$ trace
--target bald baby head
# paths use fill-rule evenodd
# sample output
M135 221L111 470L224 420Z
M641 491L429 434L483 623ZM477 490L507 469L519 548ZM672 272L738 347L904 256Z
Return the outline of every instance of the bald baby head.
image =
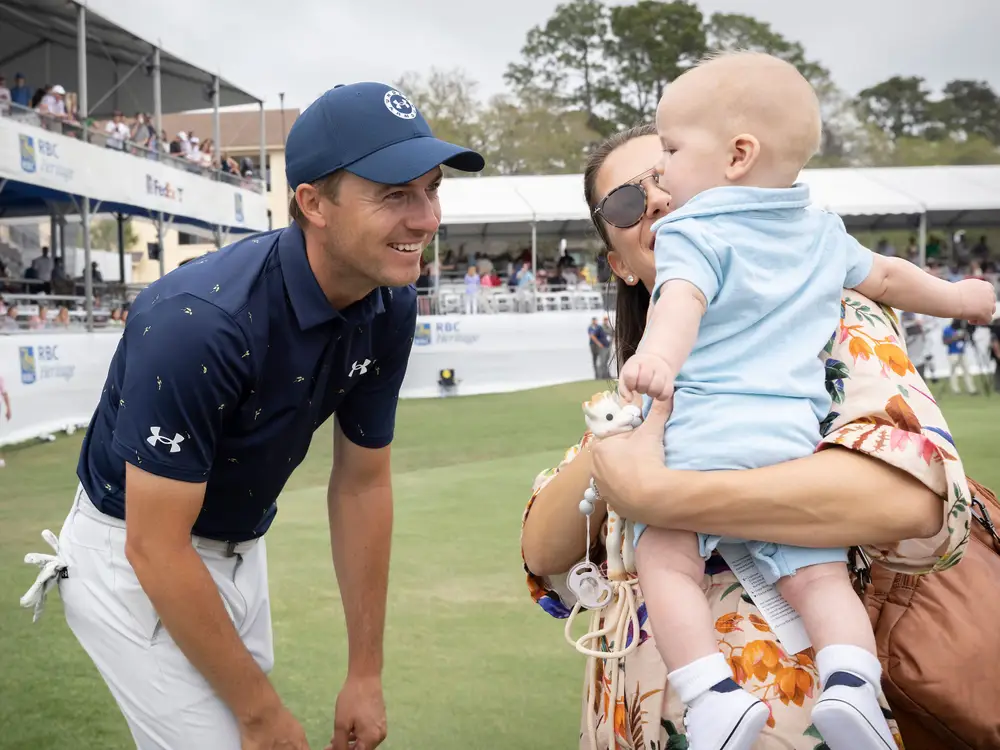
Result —
M710 56L667 86L657 109L657 127L666 151L670 152L672 138L680 140L700 128L717 140L725 149L740 148L733 140L746 136L752 151L756 143L756 153L742 155L739 169L728 171L720 184L734 183L771 187L789 186L821 146L822 128L819 101L811 85L793 65L768 54L751 52L731 52ZM709 172L716 171L716 165L707 165ZM741 156L729 154L736 160Z

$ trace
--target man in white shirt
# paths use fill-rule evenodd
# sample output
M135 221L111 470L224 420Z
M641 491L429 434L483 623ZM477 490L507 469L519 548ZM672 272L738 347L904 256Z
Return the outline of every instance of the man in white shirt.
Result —
M33 260L32 267L36 272L37 278L47 284L51 282L53 267L53 261L49 254L49 247L43 246L41 250L42 254Z
M114 111L113 120L106 124L105 129L107 134L106 147L117 150L124 150L126 141L130 138L130 130L128 126L124 121L123 114L119 111Z
M42 99L40 109L41 112L49 114L59 118L64 118L66 114L65 101L65 88L57 84L51 88L49 92Z

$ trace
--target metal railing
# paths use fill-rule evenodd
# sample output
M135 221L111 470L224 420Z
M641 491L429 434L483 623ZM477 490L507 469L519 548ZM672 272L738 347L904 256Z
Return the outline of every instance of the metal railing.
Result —
M163 148L168 144L159 144L159 137L154 137L159 147L151 149L142 144L128 140L122 141L116 136L92 125L94 120L90 119L85 123L81 123L69 115L63 116L38 111L11 102L0 104L0 116L65 136L82 140L95 146L130 154L136 157L157 161L180 170L263 194L265 188L264 181L258 177L247 177L223 171L215 165L209 167L182 156L171 154ZM217 152L212 160L220 158Z

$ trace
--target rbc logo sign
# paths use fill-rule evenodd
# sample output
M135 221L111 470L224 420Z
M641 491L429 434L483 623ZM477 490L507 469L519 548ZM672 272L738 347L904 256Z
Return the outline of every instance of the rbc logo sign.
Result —
M436 323L436 331L440 334L458 334L459 332L460 322L445 321Z
M19 347L19 360L21 375L22 384L29 385L37 381L37 367L33 347L29 346Z
M60 360L57 353L58 346L56 345L50 346L46 345L37 347L37 357L38 361L53 362Z
M33 137L27 135L19 134L20 156L20 161L22 170L27 173L34 173L37 168L36 152Z
M431 325L427 322L417 322L414 337L414 344L420 346L425 346L431 344L432 335L431 332Z

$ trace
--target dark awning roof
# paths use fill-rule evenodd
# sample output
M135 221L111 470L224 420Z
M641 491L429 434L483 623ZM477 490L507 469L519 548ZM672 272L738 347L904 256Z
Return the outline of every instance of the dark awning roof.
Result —
M13 86L14 73L23 72L31 89L47 84L60 84L70 93L78 90L77 16L79 3L75 0L0 0L0 72L7 77L8 86ZM107 117L117 108L130 115L138 111L153 113L151 53L154 44L126 30L111 20L87 9L87 85L90 116ZM211 85L214 75L160 48L162 112L167 113L212 107ZM221 78L220 107L257 103L261 99ZM140 65L117 90L105 99L105 94L136 65Z

